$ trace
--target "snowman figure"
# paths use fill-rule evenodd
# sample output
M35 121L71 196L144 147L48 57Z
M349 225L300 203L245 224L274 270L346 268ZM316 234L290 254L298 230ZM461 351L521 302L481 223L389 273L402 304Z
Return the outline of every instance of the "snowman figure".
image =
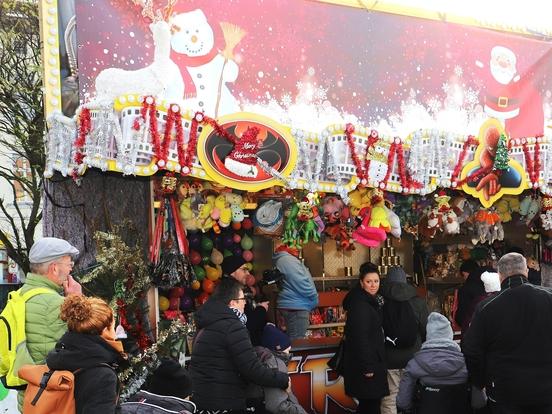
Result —
M172 57L180 68L184 80L187 97L194 95L195 89L195 98L187 99L185 106L191 109L202 111L208 116L216 117L240 111L239 104L226 85L229 82L235 82L238 76L239 68L235 61L219 53L219 48L215 46L215 38L213 30L209 24L202 10L197 9L192 11L175 15L171 20L172 38L171 37ZM175 99L182 98L177 96L171 96Z
M368 179L377 182L382 182L386 176L388 168L387 161L387 156L385 153L385 148L380 146L376 146L370 150L367 156L370 161L369 165L368 174Z

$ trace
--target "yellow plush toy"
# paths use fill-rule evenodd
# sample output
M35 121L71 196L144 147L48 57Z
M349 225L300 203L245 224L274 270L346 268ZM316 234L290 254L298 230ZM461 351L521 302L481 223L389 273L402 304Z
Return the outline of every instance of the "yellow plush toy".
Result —
M495 205L496 211L500 218L501 222L505 223L511 221L512 217L509 203L507 199L503 198L499 200L495 203Z
M369 226L372 227L380 228L388 232L391 230L391 225L389 221L387 212L385 208L385 202L382 191L378 189L374 189L372 194L371 203L372 205Z
M199 229L199 225L197 220L194 216L193 211L191 207L192 197L188 197L183 199L180 205L179 212L180 218L185 227L187 231L195 231Z
M358 217L361 210L366 207L370 207L370 194L368 189L364 188L358 188L348 194L350 200L348 206L352 217Z
M201 232L206 232L213 227L213 221L211 217L211 213L215 205L215 195L210 195L206 197L205 204L202 205L199 212L198 219L200 226Z
M231 223L232 217L232 212L224 194L221 194L215 198L215 207L220 211L218 222L220 226L224 228L228 227Z

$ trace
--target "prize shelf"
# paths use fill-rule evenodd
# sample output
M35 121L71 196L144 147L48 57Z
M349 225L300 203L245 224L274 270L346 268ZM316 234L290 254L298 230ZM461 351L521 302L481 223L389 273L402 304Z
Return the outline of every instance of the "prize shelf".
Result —
M318 308L331 307L341 306L345 295L349 292L345 291L336 291L334 292L319 292L319 299ZM317 329L339 327L344 326L346 322L332 322L328 323L309 325L308 329ZM347 280L356 278L333 278L324 277L320 278L312 278L314 279Z

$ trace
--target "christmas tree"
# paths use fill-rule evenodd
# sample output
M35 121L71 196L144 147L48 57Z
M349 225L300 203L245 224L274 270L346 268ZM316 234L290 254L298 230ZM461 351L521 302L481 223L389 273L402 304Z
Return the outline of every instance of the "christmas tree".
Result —
M504 134L501 134L499 140L497 147L494 163L494 169L503 171L508 169L509 158L507 145L506 142L506 138Z

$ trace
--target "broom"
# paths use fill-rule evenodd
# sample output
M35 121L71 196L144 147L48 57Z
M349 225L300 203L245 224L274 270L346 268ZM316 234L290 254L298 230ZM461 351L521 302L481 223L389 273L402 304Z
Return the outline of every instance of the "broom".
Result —
M236 25L226 22L220 22L220 24L223 34L226 46L221 55L225 58L222 68L219 80L217 94L217 99L215 109L215 118L217 118L218 114L221 96L224 69L229 59L234 59L233 51L235 47L242 39L246 35L246 31Z

